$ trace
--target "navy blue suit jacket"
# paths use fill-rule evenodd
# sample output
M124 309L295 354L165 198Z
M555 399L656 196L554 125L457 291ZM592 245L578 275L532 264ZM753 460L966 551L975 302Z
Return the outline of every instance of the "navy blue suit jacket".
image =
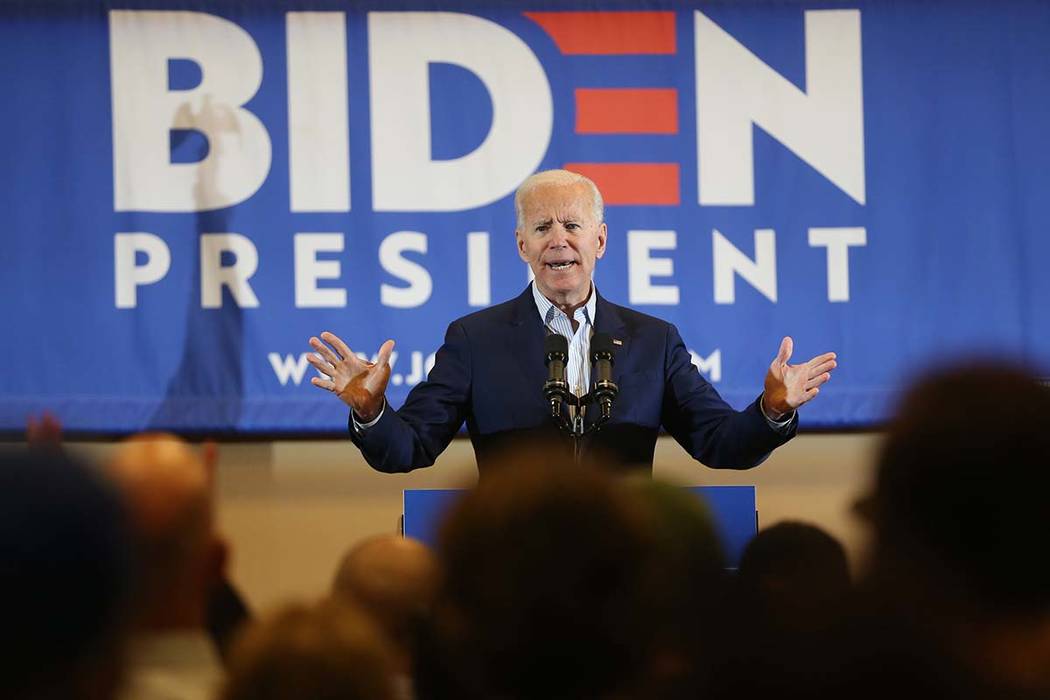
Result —
M541 390L547 375L543 349L546 332L529 287L519 297L451 322L428 379L414 387L400 411L387 408L377 423L360 433L350 424L351 437L372 467L382 472L405 472L432 464L466 421L481 473L508 447L519 441L538 437L560 440ZM618 347L612 377L620 389L609 422L586 440L584 448L610 462L610 466L651 468L656 439L661 425L696 459L713 468L750 468L762 462L773 449L795 436L797 416L785 434L772 429L762 414L756 401L739 413L727 404L694 366L676 327L664 321L611 303L597 295L594 331L607 333L624 344ZM597 412L592 408L586 415L592 423Z

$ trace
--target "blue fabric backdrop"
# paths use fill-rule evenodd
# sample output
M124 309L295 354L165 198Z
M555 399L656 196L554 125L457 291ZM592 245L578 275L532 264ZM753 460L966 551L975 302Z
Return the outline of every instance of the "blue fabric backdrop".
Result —
M0 7L0 85L3 89L0 290L6 320L0 345L0 430L19 430L30 413L50 409L72 430L122 432L153 428L255 432L326 432L345 428L346 410L335 398L310 386L306 339L328 329L369 355L389 336L398 342L390 402L400 405L454 317L519 294L529 277L514 248L513 188L532 170L578 164L593 171L608 194L609 253L599 264L595 282L606 297L676 323L705 374L739 408L753 399L783 334L795 337L797 359L835 349L841 365L820 398L803 410L803 427L862 428L882 420L905 381L926 366L958 355L986 354L1050 366L1047 206L1050 183L1050 4L1043 2L878 2L580 3L581 15L568 3L462 3L436 3L24 3Z

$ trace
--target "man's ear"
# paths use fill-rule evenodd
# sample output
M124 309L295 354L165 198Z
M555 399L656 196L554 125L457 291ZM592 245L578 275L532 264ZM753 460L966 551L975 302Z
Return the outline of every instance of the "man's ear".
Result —
M598 232L598 246L596 252L596 258L602 258L606 249L607 237L607 226L604 222L600 224Z
M520 230L516 230L515 233L516 243L517 249L520 259L527 263L529 261L527 256L525 252L525 242Z

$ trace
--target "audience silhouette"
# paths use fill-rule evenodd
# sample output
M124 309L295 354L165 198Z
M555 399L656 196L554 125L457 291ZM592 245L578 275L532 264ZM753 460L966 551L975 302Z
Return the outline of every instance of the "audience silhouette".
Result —
M1050 698L1050 560L1039 554L1050 525L1050 390L1019 368L987 362L943 368L921 379L904 394L879 449L871 488L855 508L869 527L871 546L854 582L844 549L828 532L802 522L781 522L761 531L748 546L736 571L727 570L717 527L701 502L677 487L579 464L542 445L521 446L456 503L443 521L436 549L390 534L356 543L340 563L329 596L319 603L292 605L248 625L235 647L226 681L216 659L202 677L200 665L144 663L165 638L202 643L209 599L221 583L225 548L215 532L211 489L214 451L199 455L174 436L144 435L123 444L100 472L57 450L62 427L52 418L31 425L36 451L0 453L0 579L19 644L3 657L0 696L113 700L130 653L125 697L216 698L220 700L483 699L740 700L751 698L880 700L893 693L957 699Z

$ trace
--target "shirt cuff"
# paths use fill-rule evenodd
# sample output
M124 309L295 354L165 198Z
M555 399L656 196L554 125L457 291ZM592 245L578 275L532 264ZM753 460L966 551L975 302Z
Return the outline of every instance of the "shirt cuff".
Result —
M769 426L776 431L783 433L788 429L795 417L796 411L793 410L782 419L778 421L773 419L765 412L763 399L764 397L764 391L758 400L759 409Z
M367 423L363 423L359 421L357 416L353 410L351 410L351 418L355 431L361 433L375 425L382 417L386 407L386 401L384 396L382 408L376 417Z

